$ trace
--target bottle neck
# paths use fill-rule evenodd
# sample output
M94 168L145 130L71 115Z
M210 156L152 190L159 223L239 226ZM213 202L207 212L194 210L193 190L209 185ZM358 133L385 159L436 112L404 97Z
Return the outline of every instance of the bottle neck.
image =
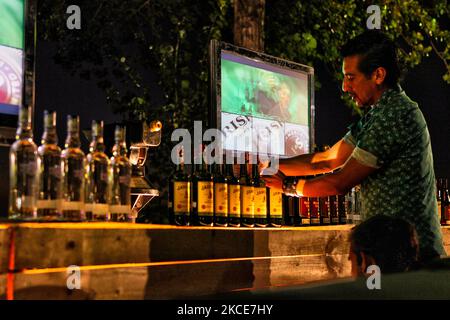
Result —
M19 125L16 132L16 138L17 140L21 140L32 139L33 137L33 133L31 128L31 124L27 123L22 123L24 124L19 124Z
M125 141L116 141L115 145L114 145L112 150L113 156L117 157L118 156L126 156L127 152L126 144Z
M65 142L65 147L68 148L79 148L81 145L81 143L78 131L74 131L72 132L68 132L68 135Z
M41 144L57 144L58 142L57 136L56 129L55 127L46 127L42 136Z
M247 164L241 164L240 167L240 176L242 177L247 176Z
M103 137L104 136L93 136L92 141L89 148L90 152L104 152L105 148Z

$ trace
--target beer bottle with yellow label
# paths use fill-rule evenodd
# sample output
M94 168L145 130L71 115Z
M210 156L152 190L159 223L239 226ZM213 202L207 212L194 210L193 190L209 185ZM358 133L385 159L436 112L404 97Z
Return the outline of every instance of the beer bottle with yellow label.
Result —
M283 224L283 193L281 189L267 188L268 210L269 222L271 227L281 227Z
M242 218L241 222L242 226L247 227L254 227L255 223L254 218L254 188L252 180L248 174L247 165L249 157L247 152L246 154L245 159L245 164L241 164L239 182L241 186L241 210Z
M254 187L254 216L255 226L260 227L268 227L267 204L267 193L266 186L264 180L260 178L259 172L257 164L252 164L252 183Z
M223 227L227 226L228 222L228 188L227 179L224 173L224 164L215 164L214 181L214 225Z
M241 223L241 200L240 198L241 186L239 183L239 179L234 176L233 168L233 164L226 164L226 176L228 187L228 209L229 213L228 226L239 227Z
M210 172L208 164L203 160L203 145L200 149L200 158L198 162L201 162L201 166L197 164L197 168L192 180L193 191L192 194L193 198L192 207L193 216L196 224L203 226L212 226L213 222L214 208L214 200L213 195L214 189L212 176Z
M176 170L171 180L170 185L170 195L169 206L171 210L171 223L180 226L185 226L190 224L189 218L190 216L190 208L191 204L190 193L190 182L189 175L185 171L183 150L181 149L179 152L179 162L176 167Z

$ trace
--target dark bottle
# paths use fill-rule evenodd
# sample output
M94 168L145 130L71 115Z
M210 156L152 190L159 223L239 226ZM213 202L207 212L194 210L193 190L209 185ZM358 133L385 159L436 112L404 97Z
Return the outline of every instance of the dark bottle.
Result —
M319 197L319 208L320 224L323 225L329 225L330 223L330 208L329 197Z
M309 202L310 220L310 224L313 225L320 225L321 221L320 217L319 204L319 198L317 197L309 197Z
M214 225L223 227L227 226L228 222L228 188L227 179L224 173L224 164L215 164L215 169L213 181L214 181Z
M202 153L200 153L201 160L200 158L201 165L196 164L196 171L192 178L193 192L192 191L193 198L193 202L192 207L193 211L194 225L197 224L201 226L213 226L214 204L214 200L213 196L214 188L212 175L211 175L208 164L203 159Z
M252 183L254 187L254 216L255 226L260 227L267 227L269 222L268 223L267 206L267 193L266 186L264 180L260 178L260 174L259 173L257 164L252 164Z
M269 222L270 226L275 227L281 227L283 224L283 197L282 199L283 194L282 190L278 189L271 188L267 188L268 210Z
M185 226L190 224L189 217L190 219L190 209L191 205L190 192L191 188L189 175L185 171L183 150L181 148L179 151L179 162L176 166L176 169L172 177L171 181L169 185L170 190L169 191L169 207L171 215L170 219L171 223L180 226Z
M38 209L37 214L38 219L41 219L46 221L59 220L62 216L62 210L61 206L62 202L62 186L61 155L61 150L58 145L58 139L56 131L56 112L44 110L44 132L42 137L41 144L38 149L38 153L41 160L39 171L40 178L39 197L37 204Z
M299 211L299 198L297 197L288 197L288 218L290 221L290 225L293 226L300 226Z
M255 223L254 218L254 189L253 182L251 178L248 174L247 164L248 162L248 154L246 154L245 160L245 164L241 164L240 175L239 179L241 187L241 214L242 218L241 221L241 225L245 227L254 227Z
M450 225L450 199L449 184L448 179L443 179L442 184L443 182L443 190L442 195L443 193L442 203L442 207L441 211L443 215L442 222L443 225Z
M300 197L299 200L299 211L300 225L303 226L308 226L311 224L310 217L310 211L309 198L307 197Z
M233 168L233 164L226 164L226 175L228 186L228 205L229 215L228 226L235 227L239 227L241 223L241 201L240 197L241 187L239 181L239 179L234 176Z
M345 224L347 223L347 219L346 202L345 195L337 195L337 213L339 221L339 224Z
M334 225L338 225L339 223L338 206L338 202L337 195L333 195L328 197L329 208L330 220L330 224Z
M290 217L289 210L289 198L287 195L283 194L282 197L282 205L283 215L284 225L289 226L293 226L293 223Z

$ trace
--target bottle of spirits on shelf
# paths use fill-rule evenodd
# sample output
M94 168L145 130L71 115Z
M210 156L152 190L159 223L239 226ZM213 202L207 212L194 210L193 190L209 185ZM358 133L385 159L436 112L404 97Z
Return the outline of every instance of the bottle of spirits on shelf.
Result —
M285 227L286 226L293 226L290 216L289 211L289 197L283 193L282 198L283 219Z
M241 164L240 180L241 190L241 208L242 218L241 225L245 227L254 227L255 223L254 218L254 189L253 182L251 178L248 174L248 169L247 165L249 162L249 156L247 152L245 155L245 164Z
M353 209L354 201L353 199L354 195L354 188L352 188L345 196L346 211L347 217L347 223L349 224L353 224L353 213L354 207Z
M199 159L200 165L196 164L197 168L192 178L193 192L192 191L193 199L193 205L192 203L194 225L197 224L201 226L213 226L214 204L214 188L212 175L211 175L208 164L203 160L203 146L201 146L197 155L202 159Z
M228 195L229 191L227 178L225 174L224 169L225 164L216 163L213 181L214 181L214 226L226 227L228 223Z
M61 154L61 162L63 177L63 200L62 205L63 219L67 221L81 221L85 220L84 204L85 194L84 196L85 184L85 169L86 161L84 152L80 148L81 145L79 133L79 117L74 115L67 115L67 137L65 143L65 148Z
M22 106L19 111L18 126L16 133L16 140L11 146L9 155L10 163L10 183L9 206L9 218L20 220L31 220L36 218L37 214L37 205L39 185L39 178L38 169L40 166L40 159L38 153L38 149L36 145L33 141L33 136L31 124L31 108L26 106Z
M320 220L319 202L319 198L317 197L309 197L309 201L310 219L310 224L315 226L320 225L321 219Z
M299 207L298 205L299 211L300 226L309 226L311 223L310 211L310 207L309 198L303 196L299 198Z
M296 197L288 197L288 208L290 224L292 226L300 226L299 203L300 198Z
M360 185L356 185L354 189L353 202L353 217L352 219L354 224L359 224L361 221L361 208L360 189Z
M333 195L328 197L329 208L330 218L330 224L334 225L338 225L339 223L338 204L338 197L337 195Z
M260 227L267 227L269 222L268 220L267 207L267 193L266 186L264 180L260 178L260 176L257 163L252 163L252 183L254 187L254 218L255 226Z
M347 223L347 219L346 202L345 195L337 195L337 213L339 221L339 224L345 224Z
M109 209L110 213L110 217L112 221L127 222L134 222L136 217L133 216L131 212L131 196L130 192L131 190L130 186L131 176L131 165L127 156L126 137L126 128L118 125L115 128L115 144L112 149L111 165L112 173L112 177L111 196Z
M180 226L185 226L190 225L191 199L191 187L190 176L186 172L184 161L184 151L181 147L178 151L179 160L169 185L169 206L172 224Z
M37 219L45 221L51 221L60 220L62 216L62 181L61 158L61 150L58 145L58 140L56 130L56 112L44 110L44 132L42 137L41 144L38 149L38 153L40 158L39 179L40 183L39 190L39 196L37 204Z
M443 188L442 196L443 194L442 201L442 205L441 203L442 208L443 220L442 218L443 225L447 225L446 226L450 225L450 199L449 182L447 178L446 178L442 180L443 186L442 190Z
M319 197L319 209L320 221L320 225L329 225L331 221L330 220L330 208L329 197Z
M105 153L105 147L103 137L103 121L93 120L92 123L92 140L89 149L90 153L87 155L86 180L86 188L85 209L87 219L91 221L106 221L110 220L109 207L111 176L110 161L108 157Z
M269 223L271 227L281 227L283 224L283 198L282 200L283 193L281 189L267 188L268 209Z
M239 179L235 177L233 168L233 164L226 164L226 175L228 186L228 205L229 215L228 226L235 227L239 227L241 223L241 203L240 197L241 187Z

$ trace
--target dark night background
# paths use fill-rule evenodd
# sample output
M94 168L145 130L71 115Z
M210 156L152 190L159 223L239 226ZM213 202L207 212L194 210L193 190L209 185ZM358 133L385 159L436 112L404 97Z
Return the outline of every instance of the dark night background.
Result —
M56 44L42 41L37 44L36 77L36 93L35 140L39 142L42 131L42 114L45 109L55 109L58 113L58 117L60 145L63 145L65 137L65 119L67 115L72 113L80 115L82 128L87 129L92 119L103 119L106 124L121 120L121 116L113 113L111 108L107 104L105 95L96 85L95 81L89 81L72 76L53 61ZM449 86L441 79L445 69L442 61L432 55L424 60L419 66L405 74L402 87L411 98L418 103L427 121L432 143L436 177L450 177L450 154L449 149L450 127L450 93ZM333 80L328 72L322 67L316 68L315 72L323 86L315 92L316 119L316 141L317 145L328 144L333 144L345 134L347 126L356 119L349 108L345 106L341 99L340 84ZM87 148L87 140L82 147Z

